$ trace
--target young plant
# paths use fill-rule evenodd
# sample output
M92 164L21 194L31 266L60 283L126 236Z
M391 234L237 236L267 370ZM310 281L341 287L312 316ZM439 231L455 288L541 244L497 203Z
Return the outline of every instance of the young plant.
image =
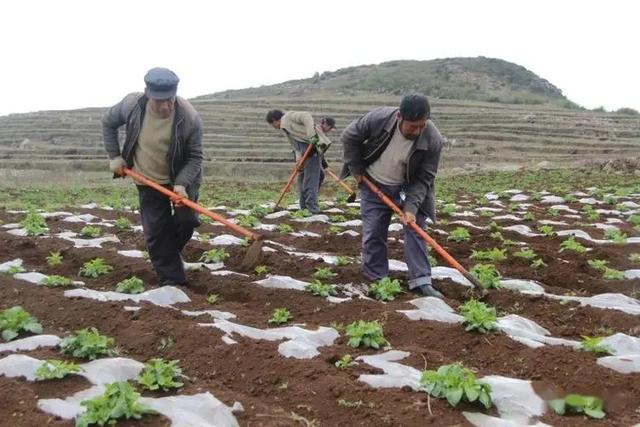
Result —
M340 369L344 370L358 365L358 362L355 361L350 354L345 354L345 355L341 357L338 361L335 362L335 366Z
M229 255L224 248L219 249L212 249L203 253L200 258L200 261L206 263L217 263L222 262L226 259L230 257L230 253Z
M610 240L616 243L621 244L625 244L627 241L627 235L616 228L615 229L611 228L613 229L607 229L604 231L604 235L605 239Z
M308 285L307 285L305 289L310 292L314 295L320 296L325 298L331 295L336 295L337 293L334 286L322 283L318 280L314 280Z
M220 301L220 296L217 294L212 294L214 293L210 294L206 297L206 301L210 304L214 305Z
M638 225L640 225L640 214L634 214L630 216L629 216L627 220L630 223L637 226Z
M251 215L241 215L237 217L237 224L243 227L248 228L253 227L257 225L259 221L258 220L255 216Z
M548 265L541 259L537 259L533 261L532 261L530 265L530 267L536 269L542 268Z
M603 272L603 278L607 280L623 280L625 277L624 272L614 269L607 267L606 266Z
M510 203L508 206L509 213L510 212L515 212L519 210L520 206L520 204L518 203Z
M83 369L77 364L60 360L46 360L35 372L36 379L38 380L61 379L71 374L81 372Z
M87 427L91 425L114 425L119 419L141 419L144 414L155 414L155 411L144 405L139 402L140 394L139 395L127 381L108 383L103 394L89 400L82 401L81 405L86 406L87 410L76 419L76 427Z
M272 323L278 325L286 323L293 318L290 312L287 308L278 308L273 311L271 318L268 321L268 323Z
M582 336L583 339L581 343L581 350L603 355L614 355L613 349L609 346L600 343L605 337L594 337Z
M102 230L101 228L97 226L87 225L81 229L80 234L83 237L92 238L96 238L101 236L102 234Z
M520 251L512 253L515 257L522 258L529 261L533 260L538 257L537 256L535 252L532 249L528 248L522 248Z
M471 403L478 401L486 408L490 408L492 404L491 395L491 387L487 384L478 382L473 372L459 363L440 366L437 371L431 370L423 371L420 381L421 388L426 392L431 395L438 398L446 398L450 405L455 407L461 401L465 401Z
M457 206L455 204L451 203L447 204L446 204L439 210L444 214L445 214L449 215L453 213L457 210Z
M604 418L606 415L603 409L603 401L599 398L591 396L585 396L577 394L568 394L562 399L556 399L549 401L549 405L555 413L560 415L571 414L584 414L591 418L600 419Z
M42 325L38 322L36 318L32 316L20 306L14 306L0 312L0 329L2 337L5 341L10 341L17 337L21 331L31 332L35 334L41 334L43 330Z
M343 215L334 215L330 217L330 221L335 223L346 222L347 220L347 218Z
M497 327L497 316L495 308L487 306L485 303L472 299L459 307L460 312L464 318L463 324L466 331L471 331L476 330L481 333L486 333L495 330Z
M101 335L95 327L90 328L85 328L74 332L69 336L63 339L59 345L63 354L67 354L76 357L93 360L100 356L114 356L118 353L115 348L115 341L113 338Z
M290 225L285 223L282 223L277 226L277 230L281 233L290 233L294 232L294 228Z
M606 266L609 262L605 260L595 259L593 260L588 260L587 263L589 266L597 270L597 271L604 272L607 267Z
M493 264L475 264L470 271L470 274L474 276L480 283L485 289L498 288L500 287L500 280L501 276Z
M145 390L161 390L166 391L183 386L183 383L178 381L182 376L182 371L178 364L179 360L166 361L160 358L153 358L146 362L143 370L138 376L137 381Z
M339 226L335 225L331 225L328 230L330 234L338 234L344 230Z
M320 280L320 281L329 279L337 276L337 273L334 273L330 268L326 267L318 267L312 276L315 279Z
M126 230L132 228L132 224L130 220L128 218L124 217L119 217L115 222L115 227L119 230Z
M479 215L482 217L491 217L495 216L495 213L491 211L487 210L483 210L479 212Z
M256 206L250 211L250 215L255 217L257 218L261 218L269 214L269 209L263 206Z
M7 274L12 275L20 273L25 272L25 269L20 265L11 265L6 271Z
M629 253L628 259L632 262L636 263L640 263L640 253L631 253L630 255Z
M294 211L291 215L292 218L301 219L309 217L312 215L311 212L306 209L301 209L303 210L298 210Z
M563 196L563 199L565 203L574 203L578 201L578 198L575 196L571 194Z
M468 241L471 237L469 232L466 228L462 227L458 227L452 231L447 238L447 240L452 241L458 242Z
M550 208L547 210L547 214L552 217L555 217L559 215L559 211L556 209L554 208Z
M584 253L586 252L586 248L581 244L577 241L576 241L574 236L571 236L571 237L563 241L560 246L561 246L560 252L564 251L565 250L573 251L579 253Z
M336 265L339 266L343 266L351 264L352 261L351 261L349 257L345 256L337 256L336 261ZM640 258L640 254L638 254L639 256Z
M536 218L534 213L532 212L528 212L523 216L523 220L528 221L535 221Z
M379 280L375 283L371 285L369 291L372 296L376 299L382 301L389 301L394 300L396 295L402 293L402 289L399 280L395 279L391 279L388 277Z
M135 276L124 280L120 282L116 285L116 291L118 292L130 294L138 294L144 292L145 290L143 281Z
M59 265L62 263L63 257L60 253L61 252L53 252L52 250L46 258L48 265L53 266Z
M96 278L103 275L110 273L113 269L113 267L107 264L103 258L95 258L87 262L86 261L80 269L79 274L80 276Z
M30 210L26 216L19 224L21 228L23 228L28 236L37 236L42 235L46 233L46 222L43 216L39 214L34 210Z
M347 345L356 348L361 346L364 347L369 347L377 349L381 346L388 344L388 341L384 338L382 326L376 321L369 322L361 320L352 323L346 327L346 334L349 338Z
M493 249L481 250L473 250L470 258L482 261L488 261L497 262L502 261L507 259L506 249L492 248Z
M254 272L259 276L265 275L267 274L269 270L268 266L264 265L259 265L255 267Z
M550 225L542 225L537 228L539 232L548 237L552 236L556 234L553 227Z
M73 280L69 278L63 276L57 275L51 275L44 278L40 281L40 284L49 287L68 287L73 286Z

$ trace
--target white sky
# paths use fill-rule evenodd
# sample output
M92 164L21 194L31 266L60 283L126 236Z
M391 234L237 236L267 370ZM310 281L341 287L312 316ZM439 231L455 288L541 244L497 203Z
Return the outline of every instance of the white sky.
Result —
M173 69L181 79L179 94L186 97L310 77L314 72L401 59L423 60L459 56L485 56L519 63L559 87L569 99L590 109L602 105L609 109L631 107L640 110L640 57L637 52L640 39L640 2L632 0L586 1L559 0L509 1L488 0L390 1L368 0L255 0L173 0L83 0L8 0L0 2L0 115L47 109L64 109L112 105L129 92L143 89L143 76L150 67L163 66Z

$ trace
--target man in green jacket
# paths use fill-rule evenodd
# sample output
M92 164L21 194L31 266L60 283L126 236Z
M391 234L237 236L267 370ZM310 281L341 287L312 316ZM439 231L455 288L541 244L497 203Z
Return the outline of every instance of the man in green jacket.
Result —
M105 113L102 120L104 144L110 160L110 170L117 176L123 176L123 167L131 168L154 181L193 201L197 201L202 177L202 123L199 115L188 101L176 95L179 79L172 71L165 68L152 68L145 76L145 93L131 93ZM199 224L197 213L189 208L175 205L164 195L144 185L138 185L141 220L150 259L162 285L185 285L187 280L180 252L193 235L194 228ZM118 129L124 125L126 130L125 141L121 148L118 138Z
M317 126L312 116L309 112L297 112L293 111L285 113L280 110L274 109L267 113L266 120L271 126L282 131L292 146L296 161L302 156L310 144L315 145L313 152L307 159L298 177L298 183L300 194L299 204L301 209L306 209L315 214L319 213L318 195L323 176L323 153L327 150L331 143L325 134L335 128L335 119L327 117Z

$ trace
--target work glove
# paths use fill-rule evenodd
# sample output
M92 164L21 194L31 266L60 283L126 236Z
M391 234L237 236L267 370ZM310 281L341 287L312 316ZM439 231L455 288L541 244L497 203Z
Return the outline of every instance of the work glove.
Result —
M318 135L319 134L314 134L313 136L309 138L309 143L315 146L316 145L319 143L320 139Z
M110 158L109 164L109 168L111 172L118 176L124 176L123 170L122 169L127 166L126 162L124 160L121 156L118 156L111 159Z

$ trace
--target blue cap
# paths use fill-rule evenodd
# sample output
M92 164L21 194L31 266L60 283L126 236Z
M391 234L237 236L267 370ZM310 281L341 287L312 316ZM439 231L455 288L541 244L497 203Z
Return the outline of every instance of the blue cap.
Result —
M166 68L161 68L153 68L147 72L144 78L146 86L146 95L150 98L160 100L168 99L174 97L177 92L177 87L179 80L178 76L172 71Z

